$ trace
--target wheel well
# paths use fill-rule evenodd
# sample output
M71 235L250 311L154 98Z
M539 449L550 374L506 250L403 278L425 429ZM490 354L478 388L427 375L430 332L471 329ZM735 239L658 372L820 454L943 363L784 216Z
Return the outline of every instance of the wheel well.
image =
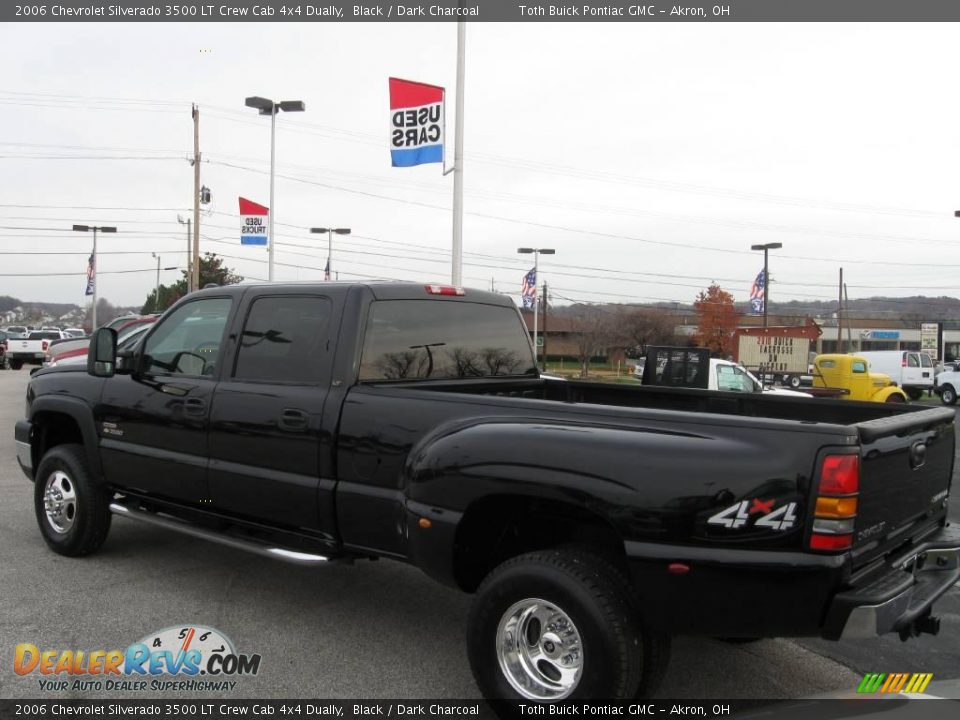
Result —
M38 467L40 461L51 448L63 444L72 443L83 444L83 435L77 422L71 417L61 413L41 412L36 415L33 420L36 441L32 444L33 464L34 468Z
M473 592L492 569L509 558L526 552L567 545L590 550L605 557L626 571L626 560L622 538L607 520L594 512L573 504L552 500L522 496L498 495L483 498L470 505L458 526L454 547L454 576L458 585L468 592Z

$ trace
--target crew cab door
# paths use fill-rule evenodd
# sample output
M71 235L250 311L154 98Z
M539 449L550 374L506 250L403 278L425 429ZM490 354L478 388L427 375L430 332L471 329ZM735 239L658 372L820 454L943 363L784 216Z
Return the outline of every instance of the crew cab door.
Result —
M146 338L136 356L136 367L132 374L119 374L105 381L100 403L95 409L95 419L100 437L100 451L105 477L112 485L192 504L205 504L207 499L207 443L208 419L231 303L229 297L205 297L184 303L157 324Z
M210 440L210 491L212 508L226 514L320 534L332 540L335 526L332 499L334 483L329 467L324 478L321 456L331 457L329 432L325 434L321 421L330 383L333 348L331 338L333 317L339 317L339 311L331 297L311 293L282 295L268 292L251 294L232 331L237 335L235 359L225 372L213 400Z

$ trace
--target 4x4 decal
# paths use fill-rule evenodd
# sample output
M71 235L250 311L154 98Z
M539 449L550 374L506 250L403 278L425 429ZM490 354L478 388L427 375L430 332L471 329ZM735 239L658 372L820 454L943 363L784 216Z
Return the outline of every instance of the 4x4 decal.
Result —
M767 528L777 531L791 530L797 523L796 510L797 503L791 502L778 508L774 509L775 499L767 500L756 498L750 500L744 500L731 505L710 517L707 521L708 524L717 525L732 529L737 529L747 526L753 520L752 526Z

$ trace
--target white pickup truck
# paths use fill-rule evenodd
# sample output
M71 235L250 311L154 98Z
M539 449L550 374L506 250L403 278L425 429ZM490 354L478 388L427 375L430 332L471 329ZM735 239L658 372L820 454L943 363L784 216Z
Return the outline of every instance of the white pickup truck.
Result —
M60 330L41 330L39 331L32 331L25 337L8 339L7 356L7 361L11 370L20 370L24 364L42 365L46 353L52 341L62 339L66 337Z
M709 351L702 348L656 347L650 346L639 375L634 374L646 385L659 385L677 387L686 387L733 392L762 393L768 395L802 397L810 398L810 394L782 388L765 387L752 373L737 363L722 359L709 357Z

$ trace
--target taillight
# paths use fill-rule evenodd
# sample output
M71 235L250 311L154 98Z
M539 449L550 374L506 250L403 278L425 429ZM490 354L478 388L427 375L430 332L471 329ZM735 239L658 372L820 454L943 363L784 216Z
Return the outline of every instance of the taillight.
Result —
M43 341L42 344L42 350L44 351L48 350L49 346L49 342L47 341Z
M855 519L857 514L860 472L860 459L858 455L826 455L821 464L810 544L811 550L838 551L849 549L852 545Z
M444 285L426 285L425 288L428 293L432 294L450 296L464 296L465 292L463 288L454 286Z

